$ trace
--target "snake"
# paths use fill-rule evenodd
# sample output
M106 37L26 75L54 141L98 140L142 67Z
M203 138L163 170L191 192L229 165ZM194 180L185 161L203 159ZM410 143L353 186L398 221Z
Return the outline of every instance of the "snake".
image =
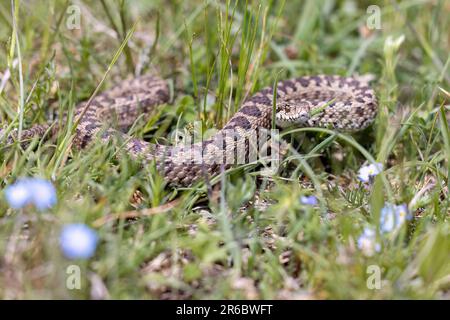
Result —
M256 134L273 129L274 121L277 127L319 127L348 132L354 132L365 129L373 122L377 113L377 99L367 77L361 76L318 75L306 76L280 81L273 85L258 91L245 100L237 111L221 129L208 139L190 144L167 145L149 142L127 135L123 130L133 125L138 117L151 114L157 107L168 103L170 99L168 82L155 75L148 74L120 82L110 89L99 94L90 100L79 103L75 109L75 119L78 119L73 142L75 146L82 149L93 143L107 143L113 139L119 139L125 152L133 158L153 163L169 185L180 186L190 186L201 179L209 179L235 164L237 154L245 162L251 161L254 151L250 142ZM21 139L30 139L37 136L42 138L49 130L55 132L57 127L50 124L40 124L22 132ZM11 143L18 137L9 134L7 141Z

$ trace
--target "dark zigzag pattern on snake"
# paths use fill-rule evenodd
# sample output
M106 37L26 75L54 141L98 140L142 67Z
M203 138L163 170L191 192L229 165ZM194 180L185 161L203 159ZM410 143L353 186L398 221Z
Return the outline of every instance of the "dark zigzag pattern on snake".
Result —
M221 171L221 164L227 157L243 151L245 160L249 158L249 148L248 137L250 133L271 128L273 104L273 88L268 87L257 92L246 100L224 127L208 140L188 146L169 146L153 144L129 136L110 127L105 130L105 126L114 118L121 129L131 126L140 114L149 114L156 106L169 102L169 91L167 83L158 77L150 75L144 75L121 83L95 97L81 118L77 127L74 142L76 146L83 148L95 141L107 142L117 135L123 141L125 150L134 158L150 161L155 161L156 167L170 185L189 186L203 177L212 177ZM277 125L284 127L290 125L331 128L341 131L357 131L366 128L375 118L377 111L377 103L375 95L364 77L345 77L329 75L303 77L281 81L277 84L276 115ZM26 139L43 135L50 126L39 125L24 131L21 138ZM77 106L75 115L80 116L87 102L82 102ZM231 130L238 136L227 139L227 133ZM311 110L322 108L316 115L310 116ZM14 139L13 134L9 136L9 143ZM226 164L224 168L229 168L232 164Z

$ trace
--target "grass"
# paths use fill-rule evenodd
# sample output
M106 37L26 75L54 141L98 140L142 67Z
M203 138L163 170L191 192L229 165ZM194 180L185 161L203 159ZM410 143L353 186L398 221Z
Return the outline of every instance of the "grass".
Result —
M450 5L444 1L259 1L130 1L72 2L81 10L80 28L69 29L71 2L52 0L46 2L14 0L0 3L0 79L6 79L0 88L0 127L22 130L68 110L70 115L54 141L36 141L24 149L17 145L7 149L0 137L0 298L114 298L193 299L214 298L339 299L348 298L414 299L419 298L448 299L450 286L448 177L450 173L449 94L450 89L449 54ZM236 167L206 183L190 188L168 188L152 166L143 168L126 157L115 157L121 144L97 144L81 152L69 148L76 120L71 117L75 104L122 79L137 73L157 73L169 81L173 99L147 119L140 119L131 130L133 135L153 142L170 143L170 133L200 122L205 135L224 124L246 97L279 79L312 74L373 74L380 110L373 126L355 135L314 128L286 130L281 134L290 146L277 175L268 176L254 165ZM19 210L10 209L3 195L3 189L22 176L39 176L52 180L58 195L57 205L43 213L29 207ZM378 226L380 211L386 202L407 204L413 216L397 233L377 236L383 248L368 257L356 244L365 226ZM95 228L100 240L95 256L88 260L65 260L58 246L58 236L63 225L79 221ZM359 167L374 161L383 163L385 170L369 185L357 181ZM70 290L66 287L67 269L71 264L81 267L81 290ZM368 30L366 8L376 3L381 11L381 30ZM368 266L380 267L381 289L370 289ZM302 195L318 196L319 206L302 205L299 200ZM121 216L138 218L101 220Z

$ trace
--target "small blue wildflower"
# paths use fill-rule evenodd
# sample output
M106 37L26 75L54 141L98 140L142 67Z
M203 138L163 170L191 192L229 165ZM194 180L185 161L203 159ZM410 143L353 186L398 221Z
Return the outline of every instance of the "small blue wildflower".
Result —
M396 224L395 217L395 212L394 207L392 204L388 203L381 209L380 216L380 230L383 234L384 233L390 232L394 230Z
M22 179L13 184L9 186L5 189L5 194L6 200L11 208L19 209L27 205L31 202L31 194L29 189L27 186L27 179Z
M360 250L367 256L371 256L375 253L373 252L378 252L382 249L380 244L376 242L376 233L373 228L366 227L363 232L360 236L357 241L357 245Z
M38 210L44 210L49 208L56 204L57 198L55 189L51 182L40 178L21 178L13 184L7 187L5 191L6 200L10 206L15 209L19 209L30 204L34 204Z
M406 219L409 219L409 216L407 207L405 204L399 205L394 205L389 203L385 203L387 204L382 208L380 216L380 230L382 233L386 233L394 231L398 229L402 226Z
M61 248L63 253L67 258L72 259L87 259L91 257L95 252L97 244L98 237L95 231L84 224L77 223L64 226L59 239Z
M363 182L369 182L371 178L377 175L382 172L383 166L381 163L376 163L374 164L370 164L366 166L361 167L358 172L358 179Z
M312 195L310 196L301 196L300 198L300 202L305 205L310 205L312 206L317 205L318 202L316 197Z
M409 221L412 220L412 214L409 212L408 207L406 204L402 204L397 206L396 207L396 211L398 216L402 218L403 217L407 220Z
M29 189L31 193L32 200L34 204L38 210L44 210L50 208L55 205L57 200L56 191L52 183L46 180L38 178L35 178L30 181Z

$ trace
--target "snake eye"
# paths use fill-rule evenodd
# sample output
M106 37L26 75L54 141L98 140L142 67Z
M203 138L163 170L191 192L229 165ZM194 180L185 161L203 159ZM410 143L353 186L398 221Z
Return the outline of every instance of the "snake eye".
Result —
M310 116L308 112L306 111L301 111L298 116L298 122L301 123L306 123L310 118Z

